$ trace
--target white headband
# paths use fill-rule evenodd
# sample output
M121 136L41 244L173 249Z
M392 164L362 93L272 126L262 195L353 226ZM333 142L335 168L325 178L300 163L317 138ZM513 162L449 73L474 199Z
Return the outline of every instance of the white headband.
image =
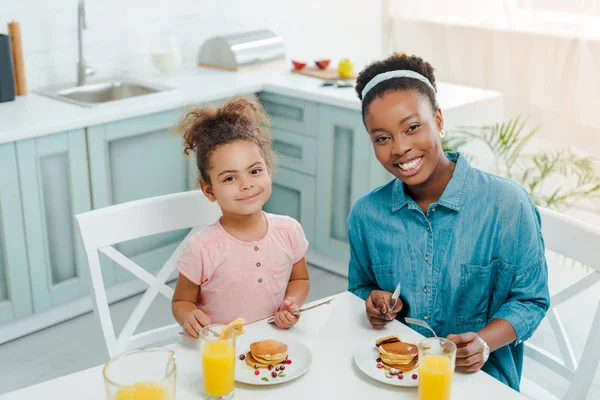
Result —
M436 90L428 79L422 75L414 71L410 70L393 70L395 71L390 71L379 74L369 81L362 91L362 99L364 99L367 93L377 85L382 82L394 78L402 78L404 77L409 78L416 79L424 83L433 90L435 94Z

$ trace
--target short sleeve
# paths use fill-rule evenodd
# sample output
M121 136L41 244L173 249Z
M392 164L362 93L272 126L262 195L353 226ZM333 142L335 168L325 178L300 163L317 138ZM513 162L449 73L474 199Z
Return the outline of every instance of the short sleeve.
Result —
M203 256L201 242L195 237L191 237L187 242L176 264L177 270L192 282L199 286L203 280L204 274Z
M293 264L294 264L301 260L305 255L307 251L309 244L308 240L306 239L305 234L300 223L294 219L290 217L291 225L291 230L290 234L292 250L293 258Z

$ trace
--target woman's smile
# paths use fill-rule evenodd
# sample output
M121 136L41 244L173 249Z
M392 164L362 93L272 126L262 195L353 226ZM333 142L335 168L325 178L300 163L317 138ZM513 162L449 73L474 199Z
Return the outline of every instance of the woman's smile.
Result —
M413 157L405 161L394 162L394 165L401 175L408 176L412 176L417 174L420 170L423 163L424 156L420 156L416 157Z

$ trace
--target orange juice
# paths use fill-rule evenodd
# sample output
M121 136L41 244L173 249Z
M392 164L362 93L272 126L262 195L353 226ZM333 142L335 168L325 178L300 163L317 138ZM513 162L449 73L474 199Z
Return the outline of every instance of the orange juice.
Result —
M235 360L235 350L231 341L225 340L216 340L205 344L202 350L202 357L204 380L204 388L206 393L210 396L225 396L229 394L233 391L235 378L234 374Z
M450 400L452 379L453 373L452 360L445 356L441 355L435 355L429 354L419 360L419 383L418 396L419 400Z
M169 394L167 388L159 384L143 382L138 382L131 387L118 389L114 400L170 400Z

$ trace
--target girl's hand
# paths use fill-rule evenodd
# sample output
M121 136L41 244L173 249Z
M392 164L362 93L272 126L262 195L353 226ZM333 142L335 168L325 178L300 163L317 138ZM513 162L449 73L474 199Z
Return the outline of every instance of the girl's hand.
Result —
M274 317L275 324L280 328L285 329L289 328L298 322L299 316L293 315L299 311L299 307L293 297L287 297L282 303L279 310Z
M479 340L477 334L473 332L469 332L457 335L452 334L447 336L447 340L453 341L457 348L456 357L456 366L461 368L466 372L475 372L481 369L484 364L484 348L482 344Z
M194 338L198 338L199 333L202 328L206 326L211 324L211 320L209 316L204 313L199 309L195 309L188 313L185 321L183 326L184 332L187 337Z

